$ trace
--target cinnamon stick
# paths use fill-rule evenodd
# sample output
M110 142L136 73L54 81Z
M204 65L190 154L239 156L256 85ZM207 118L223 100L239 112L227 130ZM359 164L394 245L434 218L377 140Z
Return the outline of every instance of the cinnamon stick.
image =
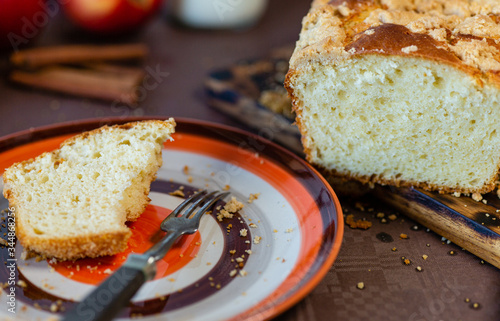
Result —
M35 72L30 72L15 70L10 75L10 79L15 82L26 85L47 90L55 91L72 95L87 97L120 102L127 104L132 104L136 103L138 99L136 89L142 78L132 73L127 74L113 73L96 70L80 69L64 67L48 67Z
M30 69L34 69L48 65L59 64L70 64L87 63L93 61L119 61L137 59L142 59L146 57L148 51L146 46L142 44L127 44L123 45L106 45L102 46L90 45L73 45L49 47L43 47L18 51L12 54L10 58L11 63L15 66Z
M119 76L133 77L137 78L138 82L144 78L145 72L143 68L137 67L126 66L104 63L95 62L97 63L84 63L80 65L83 67L91 70L100 71L109 74L113 74Z

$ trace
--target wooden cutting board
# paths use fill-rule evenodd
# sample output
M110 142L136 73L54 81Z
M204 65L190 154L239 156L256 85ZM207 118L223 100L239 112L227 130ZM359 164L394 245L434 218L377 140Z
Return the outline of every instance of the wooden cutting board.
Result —
M442 194L411 188L377 187L373 192L378 198L391 205L407 216L495 266L500 268L500 201L496 195L491 194L485 195L486 204L480 201L478 202L469 197L463 196L457 198L449 194Z
M209 105L247 125L266 138L273 140L302 156L299 131L293 124L293 118L288 111L276 113L270 110L281 110L286 104L290 105L283 87L283 82L288 66L288 62L293 46L273 51L270 56L265 58L240 62L230 67L212 72L206 80L205 87ZM377 186L369 192L375 194L377 198L389 204L407 216L500 269L500 198L494 193L484 195L484 201L478 202L467 196L455 197L449 194L440 194L412 188L401 188Z

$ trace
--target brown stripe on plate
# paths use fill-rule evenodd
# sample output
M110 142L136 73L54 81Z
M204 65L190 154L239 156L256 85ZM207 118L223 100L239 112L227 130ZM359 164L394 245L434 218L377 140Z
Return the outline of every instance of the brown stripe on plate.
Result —
M216 217L216 211L213 211L212 216L219 226L224 237L222 256L209 272L188 286L174 293L156 298L132 303L122 311L120 317L136 317L140 315L146 316L171 311L197 302L208 297L227 286L234 278L229 275L237 263L230 261L235 258L244 255L244 260L240 269L244 268L249 255L244 251L252 248L250 244L244 242L252 239L249 227L239 213L235 213L233 219L218 221ZM69 310L77 303L54 295L45 291L43 287L51 285L37 285L33 283L20 271L16 267L16 298L29 306L49 312L52 304L60 301L58 314ZM183 186L187 198L200 189L196 187L173 181L157 180L151 184L151 191L167 194L172 192ZM0 279L8 280L10 272L5 264L0 267ZM0 247L0 257L4 263L8 261L8 247ZM239 236L239 231L244 228L248 230L248 236L244 239ZM24 281L27 286L23 287L17 286L18 280ZM213 207L224 206L226 202L218 201ZM2 198L1 206L7 207L6 199ZM232 231L227 233L227 224L232 224ZM2 234L6 232L6 227L1 226ZM229 250L236 250L232 256ZM19 260L16 264L23 262Z

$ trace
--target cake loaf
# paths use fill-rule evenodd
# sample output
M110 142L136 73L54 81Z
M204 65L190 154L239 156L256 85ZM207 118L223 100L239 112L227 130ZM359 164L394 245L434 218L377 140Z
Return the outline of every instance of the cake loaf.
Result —
M32 251L44 256L66 260L115 254L124 250L131 235L130 229L125 225L126 221L134 221L140 216L149 202L148 196L151 182L155 179L157 171L162 163L162 146L174 131L175 123L173 119L165 121L155 120L129 123L110 127L106 126L74 136L62 143L59 149L45 153L35 158L12 165L3 174L4 185L3 194L9 201L9 206L15 208L16 228L16 235L25 250Z
M363 182L417 187L442 192L485 193L495 189L500 163L500 2L495 0L315 0L303 22L299 39L291 59L285 85L292 99L307 159L328 174Z

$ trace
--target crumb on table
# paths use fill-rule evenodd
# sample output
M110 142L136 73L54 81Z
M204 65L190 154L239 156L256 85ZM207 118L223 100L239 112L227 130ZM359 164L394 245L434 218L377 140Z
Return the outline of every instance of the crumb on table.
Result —
M350 214L346 216L345 224L346 223L350 228L357 229L355 228L365 229L365 230L370 228L372 226L372 222L360 219L356 221L354 219L354 215Z
M477 202L481 201L483 198L481 194L479 193L473 193L471 197L473 197L471 198Z

